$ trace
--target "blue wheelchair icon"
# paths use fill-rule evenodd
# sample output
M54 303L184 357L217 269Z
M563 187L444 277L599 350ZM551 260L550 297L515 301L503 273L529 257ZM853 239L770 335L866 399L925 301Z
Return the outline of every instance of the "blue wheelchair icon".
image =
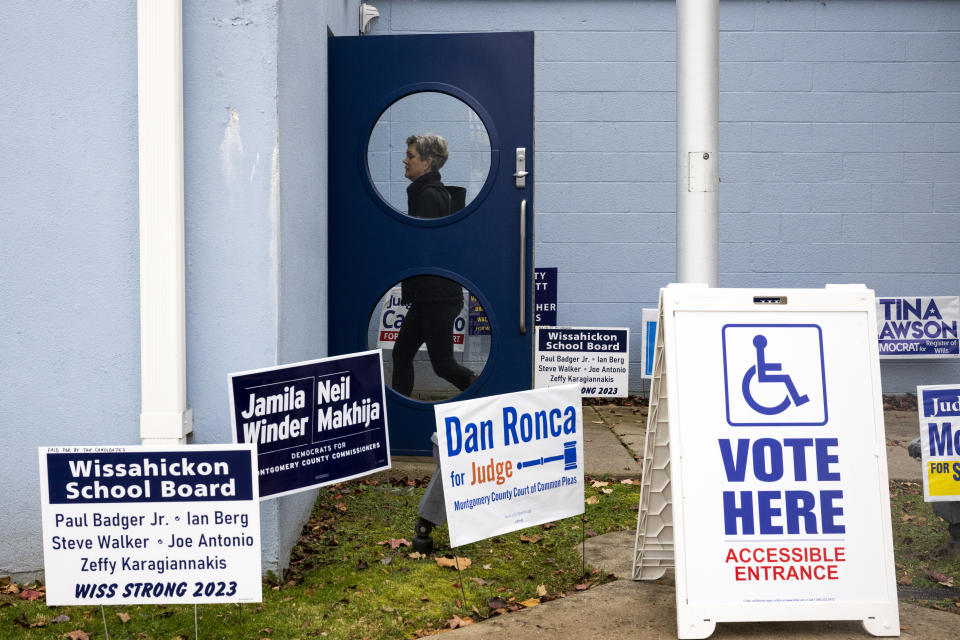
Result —
M756 349L756 365L751 366L744 375L742 382L742 390L744 399L753 410L764 415L776 415L781 413L789 407L791 402L798 407L808 402L810 398L806 395L800 395L790 376L786 374L771 373L782 371L782 363L768 363L765 359L764 351L768 343L767 338L761 334L757 334L753 339L753 344ZM771 407L760 404L753 398L750 388L750 383L755 376L759 383L781 383L786 386L787 394L781 403Z

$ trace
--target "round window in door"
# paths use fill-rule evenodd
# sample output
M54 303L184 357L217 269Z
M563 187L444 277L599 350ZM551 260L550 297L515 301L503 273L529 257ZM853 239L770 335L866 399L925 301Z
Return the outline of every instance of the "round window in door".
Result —
M470 387L486 367L491 345L491 325L476 296L456 281L436 275L416 275L396 284L387 291L373 308L368 326L368 349L383 349L384 378L387 385L401 395L424 402L439 402L453 397Z
M372 182L381 198L399 212L422 218L435 218L453 214L466 207L478 194L486 181L490 167L490 139L482 120L467 104L449 94L427 91L407 95L394 102L382 113L371 131L367 147L367 163Z

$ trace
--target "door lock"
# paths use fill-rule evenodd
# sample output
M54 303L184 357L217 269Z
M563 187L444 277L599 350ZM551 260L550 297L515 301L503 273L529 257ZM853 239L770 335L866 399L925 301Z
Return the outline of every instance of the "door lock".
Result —
M526 184L526 177L528 173L525 169L525 148L520 147L516 149L516 171L513 175L516 180L516 188L525 188Z

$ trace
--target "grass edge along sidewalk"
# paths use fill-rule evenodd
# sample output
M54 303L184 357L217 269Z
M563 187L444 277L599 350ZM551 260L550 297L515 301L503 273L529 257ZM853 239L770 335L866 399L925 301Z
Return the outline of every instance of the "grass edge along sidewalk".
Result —
M582 538L635 527L640 481L587 481L585 520L575 517L484 540L450 550L444 526L434 531L438 551L428 558L411 552L406 537L412 531L418 502L427 478L412 480L404 478L383 483L372 480L355 481L322 489L311 517L302 531L283 578L264 580L264 602L258 605L199 605L199 638L310 639L314 638L414 638L563 598L615 578L584 564L579 552ZM41 585L0 584L0 638L104 638L99 606L46 607ZM193 637L193 606L108 606L105 611L110 638L146 640Z

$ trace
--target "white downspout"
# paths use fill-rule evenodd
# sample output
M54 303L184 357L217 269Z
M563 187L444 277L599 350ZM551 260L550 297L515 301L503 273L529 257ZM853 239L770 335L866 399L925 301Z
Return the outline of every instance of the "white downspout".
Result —
M141 374L140 438L144 444L182 444L192 429L192 413L186 406L185 279L183 157L182 0L138 0L138 87Z
M719 31L719 0L677 0L677 282L705 283L714 288L718 283L718 207Z

